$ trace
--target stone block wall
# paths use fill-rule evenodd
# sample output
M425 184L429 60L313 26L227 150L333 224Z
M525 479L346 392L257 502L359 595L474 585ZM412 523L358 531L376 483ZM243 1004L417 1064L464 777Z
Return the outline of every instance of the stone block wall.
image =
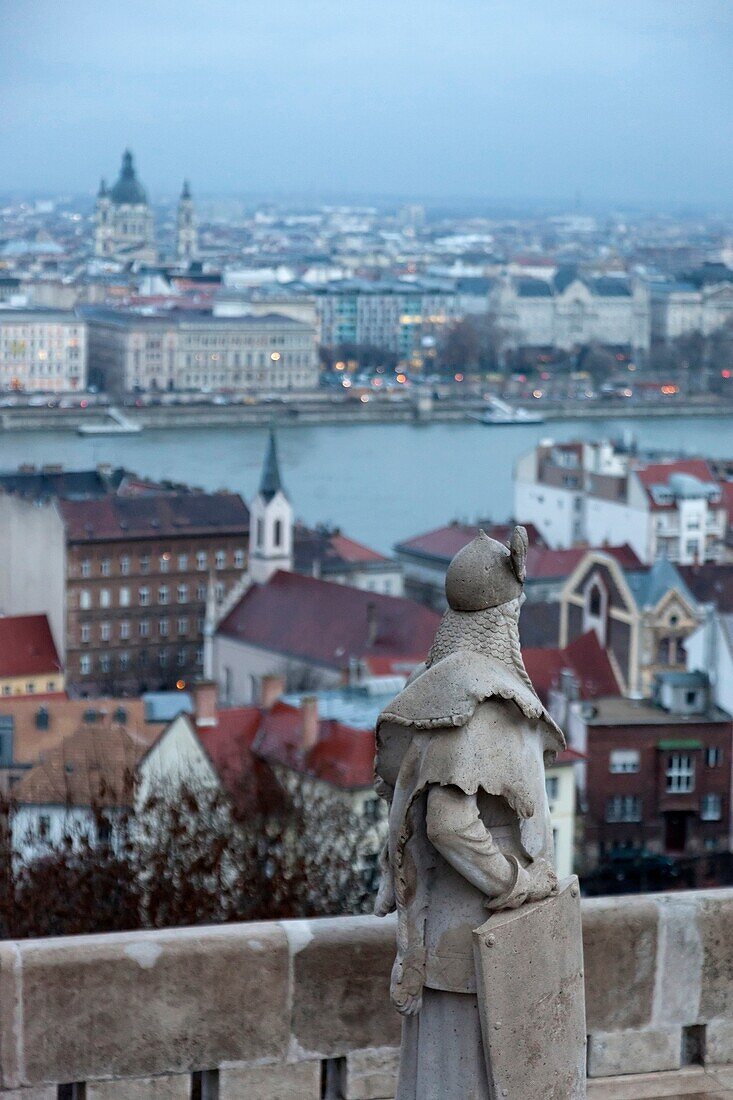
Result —
M353 1100L385 1100L393 1095L401 1020L389 1005L388 987L394 949L395 921L363 917L253 924L2 943L0 947L0 1098L19 1100L245 1100L318 1100L323 1096ZM685 1062L733 1063L733 889L588 900L583 905L590 1076L675 1069Z

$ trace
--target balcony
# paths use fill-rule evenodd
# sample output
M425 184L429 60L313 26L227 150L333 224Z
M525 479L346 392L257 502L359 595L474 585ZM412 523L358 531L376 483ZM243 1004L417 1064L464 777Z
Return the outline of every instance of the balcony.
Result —
M15 1100L51 1100L57 1096L93 1100L137 1100L199 1097L203 1100L314 1100L323 1096L348 1100L393 1098L401 1021L389 1004L387 989L394 950L395 922L366 916L290 922L246 924L0 943L0 1097ZM642 1097L733 1097L733 906L733 889L583 901L588 1032L589 1097L593 1100L635 1100Z

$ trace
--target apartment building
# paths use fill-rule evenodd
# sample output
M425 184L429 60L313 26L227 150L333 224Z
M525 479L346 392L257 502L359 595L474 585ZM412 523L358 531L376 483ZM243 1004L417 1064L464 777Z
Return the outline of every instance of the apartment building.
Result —
M521 522L534 522L549 546L560 549L580 544L599 546L618 542L621 534L642 561L648 564L662 556L682 565L723 559L727 522L727 513L722 486L705 459L682 459L651 462L622 453L609 443L545 442L519 458L514 473L514 512Z
M253 395L309 389L317 387L319 374L315 328L294 318L275 313L234 317L186 312L151 315L105 309L90 309L84 312L89 324L89 362L107 391L114 394L188 390L222 391Z
M85 321L72 312L36 309L0 311L0 392L17 391L58 393L85 389L87 381L87 329Z
M10 615L45 611L65 663L68 689L81 694L138 694L145 690L173 687L201 675L203 667L203 641L207 600L222 602L240 581L247 567L249 512L239 496L227 493L151 493L128 496L110 495L99 499L30 501L11 494L0 494L0 546L7 568L0 572L0 607Z

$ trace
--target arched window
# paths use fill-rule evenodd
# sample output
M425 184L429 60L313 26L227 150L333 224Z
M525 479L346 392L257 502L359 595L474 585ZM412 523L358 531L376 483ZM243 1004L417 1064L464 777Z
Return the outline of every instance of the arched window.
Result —
M597 585L593 585L590 590L589 597L589 613L595 617L601 616L602 611L602 604L601 591Z
M274 528L274 544L277 549L281 546L282 534L282 521L279 519L275 521Z

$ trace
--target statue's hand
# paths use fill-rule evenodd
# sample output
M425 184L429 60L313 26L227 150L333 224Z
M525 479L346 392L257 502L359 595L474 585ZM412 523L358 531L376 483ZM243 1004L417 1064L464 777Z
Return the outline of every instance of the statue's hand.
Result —
M422 1004L422 994L424 979L424 968L419 959L412 959L409 954L402 960L398 957L395 961L392 971L390 992L392 1002L399 1013L405 1016L417 1015L420 1011Z
M558 878L551 864L548 860L541 858L534 861L527 869L530 879L529 890L527 896L527 902L533 902L538 901L558 892Z
M379 854L378 861L380 872L380 880L374 910L376 916L385 916L395 910L396 904L393 875L389 861L388 844L385 843Z

